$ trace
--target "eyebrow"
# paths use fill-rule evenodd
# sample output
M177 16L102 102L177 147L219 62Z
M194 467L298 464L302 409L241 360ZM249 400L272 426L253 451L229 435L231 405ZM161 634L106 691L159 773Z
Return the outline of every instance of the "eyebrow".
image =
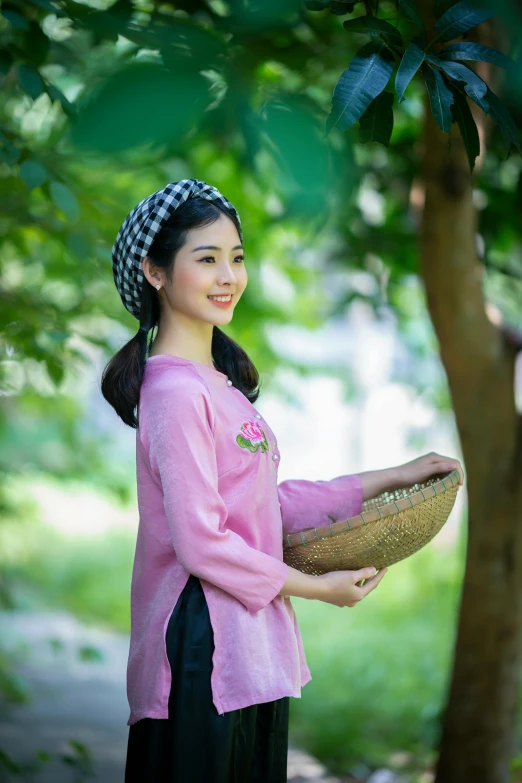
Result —
M216 246L199 246L195 248L190 252L196 252L202 250L208 249L215 250L221 250L221 248ZM232 250L244 249L242 248L244 247L240 244L232 248Z

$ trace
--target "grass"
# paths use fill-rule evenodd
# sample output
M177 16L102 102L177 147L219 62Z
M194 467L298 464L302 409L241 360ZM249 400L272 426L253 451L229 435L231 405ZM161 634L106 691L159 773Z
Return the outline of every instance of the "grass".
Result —
M93 623L125 632L130 630L130 582L136 535L124 529L114 528L97 537L67 535L34 521L3 521L0 525L0 566L4 583L3 595L9 595L9 603L13 608L48 609L67 609L85 623Z

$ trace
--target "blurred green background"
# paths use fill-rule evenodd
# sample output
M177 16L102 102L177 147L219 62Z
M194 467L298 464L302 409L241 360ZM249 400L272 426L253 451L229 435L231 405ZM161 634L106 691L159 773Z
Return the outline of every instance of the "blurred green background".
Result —
M85 627L126 635L129 628L129 590L137 520L133 431L123 425L98 391L102 366L135 331L136 323L122 306L112 280L110 250L123 218L138 201L173 180L192 177L212 183L233 202L242 217L249 283L227 332L247 350L260 372L263 388L259 406L277 434L283 456L281 477L320 478L393 466L432 450L462 459L449 389L427 305L419 249L423 185L425 90L421 79L413 79L403 102L395 105L391 144L361 143L356 127L323 137L334 85L366 36L344 34L341 21L357 4L339 2L315 11L296 1L253 3L217 0L171 3L33 0L3 3L0 12L0 194L2 201L0 263L1 348L0 367L0 593L5 644L0 649L1 701L14 719L32 702L36 663L18 642L12 618L64 612ZM392 567L379 588L350 613L316 601L293 599L313 680L291 704L291 740L346 780L364 780L380 766L396 770L403 780L429 783L450 668L466 548L467 505L464 487L443 535L413 557ZM488 315L507 331L520 329L522 262L518 221L522 200L521 158L508 152L502 133L480 126L487 137L473 177L472 202L478 218L477 248ZM517 58L519 14L508 2L490 32L495 45ZM520 128L519 84L491 66L484 76L500 92ZM96 760L96 741L66 752L54 745L75 775L87 774L89 752ZM15 763L24 746L7 731L0 754L7 774L19 777ZM381 2L378 10L410 38L413 31L394 3ZM83 645L78 656L96 671L96 649ZM514 393L522 408L520 360Z

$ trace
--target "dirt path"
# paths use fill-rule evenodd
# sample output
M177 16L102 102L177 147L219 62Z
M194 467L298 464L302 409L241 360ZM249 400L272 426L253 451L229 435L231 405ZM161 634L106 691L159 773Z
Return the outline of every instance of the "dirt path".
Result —
M76 783L84 780L94 780L98 783L120 783L123 779L128 728L126 724L128 712L124 681L128 650L128 636L84 626L68 613L0 612L2 647L16 653L18 670L25 681L32 697L30 703L3 710L0 716L0 748L20 764L32 761L40 748L52 755L36 773L13 776L12 781L25 780L37 783ZM288 764L288 781L292 783L341 783L340 779L326 776L323 766L305 753L290 746ZM68 740L82 743L91 750L94 777L84 778L75 768L59 759L60 754L76 755Z

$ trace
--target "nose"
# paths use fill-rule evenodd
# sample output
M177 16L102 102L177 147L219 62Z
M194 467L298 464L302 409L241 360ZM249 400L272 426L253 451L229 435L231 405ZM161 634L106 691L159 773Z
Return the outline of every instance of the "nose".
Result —
M227 284L225 283L234 284L238 281L232 265L227 261L220 269L219 280L220 284Z

